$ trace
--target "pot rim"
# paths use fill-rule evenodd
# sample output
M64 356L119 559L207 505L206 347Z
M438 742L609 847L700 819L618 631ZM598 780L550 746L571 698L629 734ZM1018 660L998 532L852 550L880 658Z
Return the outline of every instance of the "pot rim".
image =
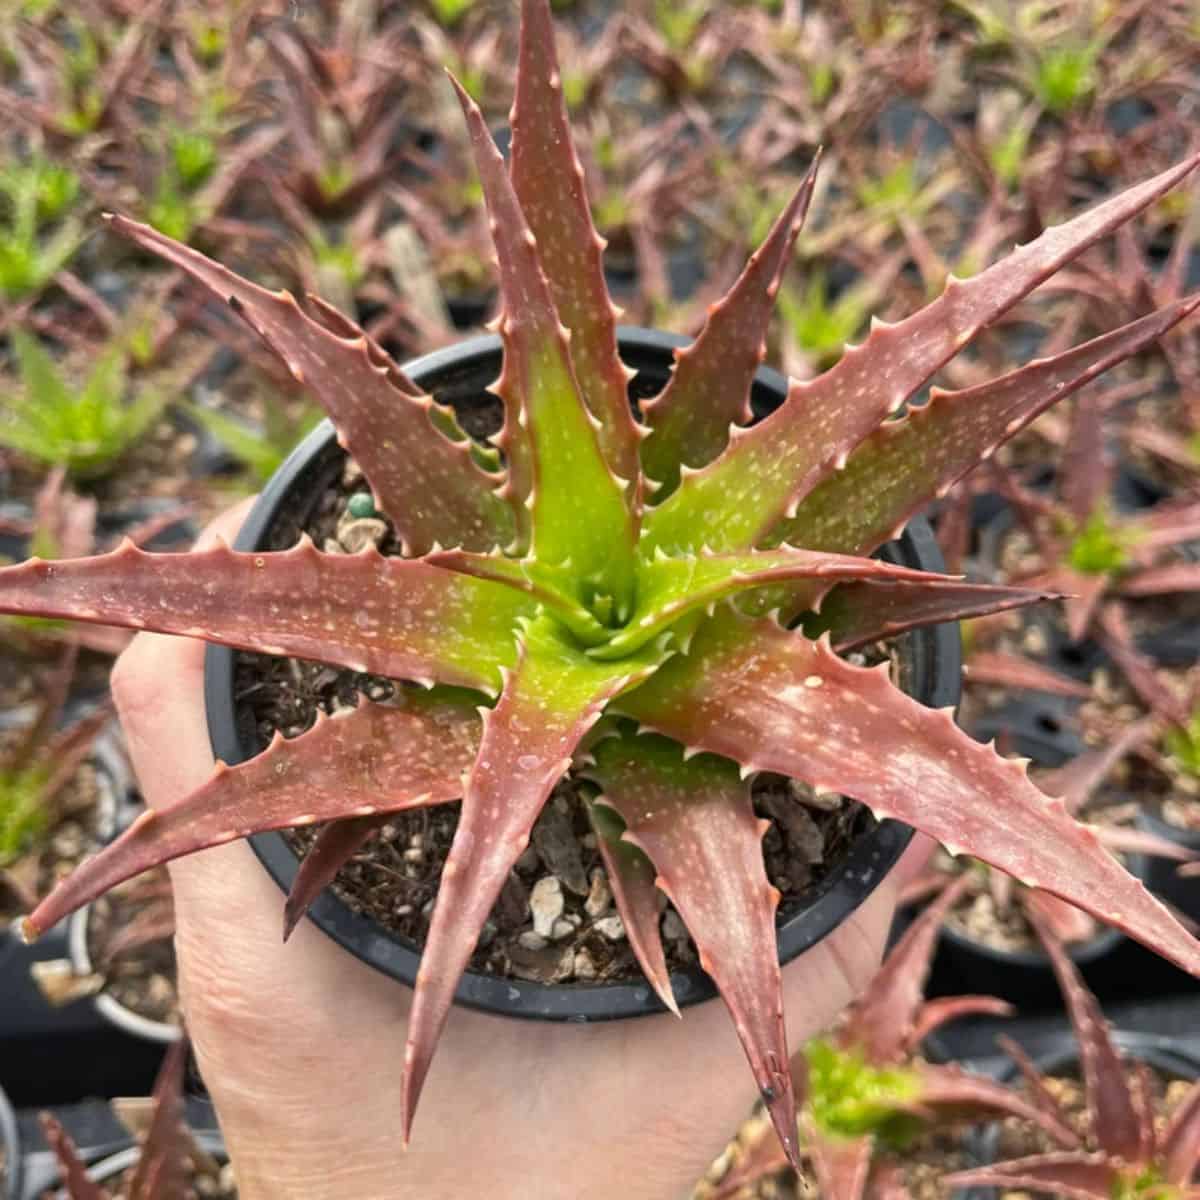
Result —
M543 984L467 971L458 985L454 1001L469 1008L524 1018L585 1022L661 1013L666 1010L645 980L595 984ZM808 895L805 902L777 927L780 963L792 960L838 927L870 894L897 861L913 835L911 827L885 819L859 838L841 864ZM326 889L309 910L309 918L328 935L369 965L411 986L415 980L421 951L381 928L374 920L353 912ZM956 623L919 630L912 636L913 693L933 708L957 704L961 674L961 643ZM282 504L306 470L337 450L332 425L326 420L308 435L266 485L233 544L238 551L256 550ZM481 373L490 381L500 371L501 341L496 335L484 335L432 352L404 365L405 373L427 391L441 391L469 381L476 392ZM215 756L236 764L249 757L241 744L232 701L235 650L209 644L205 662L205 695L210 738ZM618 331L622 359L633 368L661 374L673 359L672 350L690 343L686 337L622 325ZM252 835L250 845L276 883L286 892L296 874L298 860L279 832ZM910 564L936 571L944 566L929 524L917 517L894 546ZM680 1008L712 998L717 992L706 974L695 967L671 973L671 983ZM763 366L756 374L751 401L757 416L777 406L786 396L787 378Z
M5 1154L3 1183L5 1200L17 1200L21 1195L23 1167L18 1126L14 1110L3 1089L0 1087L0 1145L4 1147Z

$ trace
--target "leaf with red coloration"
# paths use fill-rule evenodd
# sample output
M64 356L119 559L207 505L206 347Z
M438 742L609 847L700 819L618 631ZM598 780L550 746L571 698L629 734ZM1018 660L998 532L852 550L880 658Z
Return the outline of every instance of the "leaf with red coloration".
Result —
M232 768L219 763L210 781L169 807L142 813L124 833L62 881L22 924L26 938L42 934L64 916L124 880L172 859L258 832L441 803L461 795L461 774L471 766L480 731L476 716L458 704L416 697L399 708L362 701L358 707L327 718L319 712L314 728L290 740L278 734L259 756Z
M1113 603L1103 609L1096 624L1095 635L1098 642L1119 668L1132 688L1151 711L1182 727L1186 727L1191 715L1189 705L1164 683L1154 665L1136 646L1121 608Z
M988 615L1058 598L1056 593L999 585L967 583L936 575L926 575L924 579L910 583L871 579L841 585L822 600L819 612L804 622L805 629L812 635L828 632L836 649L846 651L907 630L938 623Z
M1021 903L1027 914L1035 909L1045 925L1057 939L1066 944L1087 942L1097 934L1097 923L1091 916L1076 906L1038 889L1025 889L1020 895Z
M1096 1142L1107 1155L1129 1162L1137 1162L1143 1139L1142 1124L1126 1079L1127 1069L1118 1052L1097 1000L1087 988L1061 943L1050 931L1038 909L1028 909L1028 916L1044 947L1056 975L1078 1046L1091 1127Z
M996 1187L1007 1191L1026 1190L1070 1200L1111 1200L1120 1181L1120 1170L1102 1155L1085 1154L1079 1151L1032 1156L986 1167L951 1173L943 1177L942 1184L948 1188Z
M607 289L602 260L604 243L596 231L588 204L583 170L573 145L564 102L548 0L523 0L516 91L511 117L511 179L518 201L537 242L538 256L546 273L559 317L571 333L571 357L588 410L600 422L599 445L612 472L627 484L632 505L640 506L639 434L629 403L626 371L618 355L614 309Z
M80 1157L76 1145L59 1120L47 1112L41 1112L39 1118L43 1135L59 1162L67 1192L71 1200L110 1200L110 1194L89 1178L86 1165Z
M934 948L945 916L966 890L970 879L964 874L956 879L915 919L889 954L865 991L851 1006L837 1036L842 1048L859 1048L868 1063L881 1066L900 1062L916 1045L914 1035Z
M181 1039L168 1048L155 1083L153 1094L154 1108L152 1120L127 1190L128 1200L169 1200L187 1195L189 1138L184 1121L183 1087L188 1043Z
M920 1111L937 1111L954 1119L971 1120L990 1114L1002 1114L1033 1123L1061 1145L1070 1146L1076 1142L1073 1132L1060 1117L1044 1111L1009 1087L986 1077L970 1073L957 1066L919 1063L913 1065L919 1081L919 1090L914 1102Z
M1095 790L1122 759L1132 750L1153 736L1158 728L1155 719L1146 719L1126 726L1121 732L1102 747L1079 755L1059 767L1039 772L1038 781L1039 787L1049 794L1061 796L1069 813L1078 813L1091 798Z
M493 692L499 683L497 650L511 651L516 620L533 610L530 600L510 588L414 560L382 556L373 547L354 555L323 554L305 537L291 550L242 554L222 545L182 554L148 554L127 542L109 554L63 562L32 560L0 570L0 612L34 613L190 636L258 652L299 657L397 678L426 679Z
M482 739L465 788L459 822L442 874L415 985L409 1020L401 1101L401 1128L407 1143L416 1106L457 986L487 918L513 866L529 843L530 831L553 786L570 765L577 744L599 718L611 697L648 675L657 659L652 652L616 663L596 663L579 652L569 635L544 615L525 625L516 667L505 673L505 686L495 709L483 711Z
M468 442L455 442L438 431L430 417L432 402L409 381L397 387L398 367L378 362L379 352L360 330L347 337L304 313L290 293L269 291L242 278L195 251L142 224L110 214L111 227L187 273L233 309L281 359L298 382L309 389L335 423L341 443L358 463L373 491L378 508L390 517L408 555L422 554L436 544L482 550L511 543L515 533L514 514L497 489L500 481L482 470L472 458Z
M1200 591L1200 563L1189 562L1172 564L1140 570L1121 579L1116 589L1123 595L1134 597Z
M1161 1157L1163 1165L1163 1175L1168 1184L1183 1185L1190 1182L1200 1161L1200 1081L1196 1081L1173 1112L1161 1136Z
M322 830L304 857L293 880L284 907L283 940L287 941L297 925L322 890L332 883L338 872L371 838L390 818L390 812L336 820Z
M994 449L1059 400L1158 339L1195 309L1199 297L1176 304L1052 357L1031 362L996 379L957 392L934 388L928 403L911 409L901 419L885 422L863 440L842 470L827 476L802 500L794 517L772 531L772 539L792 541L812 548L869 553L897 534L907 520L935 496L942 495Z
M1091 689L1088 685L1064 675L1044 665L1015 654L999 651L974 651L963 668L966 682L973 684L1042 692L1053 695L1084 699L1091 697Z
M780 282L805 218L816 179L819 153L801 184L727 295L711 308L703 329L692 345L674 351L675 364L669 382L658 396L642 403L643 420L651 430L641 449L642 465L647 477L662 484L655 498L661 501L678 486L681 464L694 469L705 465L725 450L731 426L747 424L751 418L750 397L754 375L764 356L768 328Z
M618 710L687 745L736 758L748 770L770 770L801 779L818 790L857 798L876 813L909 823L956 853L968 853L1032 886L1043 888L1123 930L1193 974L1200 974L1200 945L1098 843L1094 833L1072 821L1061 802L1042 795L1027 778L1023 765L1002 759L955 727L949 712L928 710L890 685L886 664L874 669L855 668L837 657L824 642L816 643L765 620L751 621L727 609L701 626L687 652L665 662L648 682L620 698Z
M940 298L896 325L876 325L863 345L848 350L833 368L813 381L792 384L787 400L774 413L749 428L732 430L727 450L701 471L687 476L675 493L645 518L645 537L673 553L706 546L719 551L755 546L825 478L848 461L861 442L979 332L1073 258L1139 212L1188 175L1200 161L1199 154L1054 228L978 275L964 281L951 278ZM852 494L856 509L874 489L865 488ZM986 447L974 442L967 470ZM848 537L837 548L856 548Z
M939 998L925 1002L919 1012L909 1040L913 1047L920 1046L924 1039L947 1023L968 1016L984 1015L998 1017L1013 1016L1016 1010L1008 1003L996 997L977 995L961 995Z
M676 1015L680 1015L672 990L662 942L659 920L658 895L653 864L637 846L621 837L626 828L615 809L604 803L602 798L587 804L588 814L605 866L610 886L630 944L647 979L665 1006Z
M863 1200L871 1164L872 1140L868 1137L845 1138L823 1132L806 1113L803 1126L805 1143L819 1186L819 1194L822 1200Z
M815 553L789 546L772 550L690 556L674 558L661 555L638 563L638 601L629 625L588 651L594 658L617 658L639 647L688 613L749 589L767 588L781 581L801 579L821 580L827 587L840 580L878 580L906 586L910 589L969 588L953 578L872 559L825 552Z
M1021 1075L1034 1104L1044 1113L1056 1121L1061 1121L1064 1115L1061 1106L1047 1086L1044 1078L1022 1046L1013 1039L1004 1034L997 1034L996 1043L1013 1061ZM1064 1126L1070 1134L1070 1140L1065 1143L1067 1148L1076 1148L1082 1144L1080 1138L1068 1126Z
M596 763L587 773L603 788L599 802L611 806L625 822L625 838L644 852L657 870L657 886L670 897L696 944L701 966L711 977L729 1010L771 1120L793 1166L799 1169L795 1098L789 1069L775 923L779 894L766 877L761 838L769 823L755 817L748 782L740 778L736 763L709 755L683 757L683 748L666 738L645 735L604 738L591 749Z
M1106 440L1103 419L1103 396L1093 388L1080 392L1075 399L1070 430L1058 470L1061 492L1066 509L1079 529L1083 528L1104 502L1110 489L1112 464Z
M587 591L610 596L619 619L627 616L633 597L633 554L638 529L619 482L602 454L595 424L582 395L567 342L571 332L561 324L550 286L539 260L537 240L529 228L497 148L477 106L452 77L467 122L471 143L490 218L490 228L498 259L503 309L498 326L504 349L502 374L493 389L505 402L505 425L499 443L510 458L509 492L529 515L532 557L555 567L569 564L579 600L588 600Z

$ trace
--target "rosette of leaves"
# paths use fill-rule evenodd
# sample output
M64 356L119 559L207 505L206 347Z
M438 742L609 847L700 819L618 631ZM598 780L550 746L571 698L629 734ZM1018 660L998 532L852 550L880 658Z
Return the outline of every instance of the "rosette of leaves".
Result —
M1131 1200L1135 1197L1152 1197L1156 1200L1184 1200L1197 1194L1195 1178L1200 1161L1200 1082L1192 1085L1164 1125L1156 1121L1149 1070L1144 1064L1123 1062L1098 1004L1056 938L1044 925L1038 929L1056 973L1079 1050L1080 1069L1087 1103L1088 1125L1084 1142L1065 1150L1037 1154L950 1175L942 1182L948 1187L989 1187L1038 1195L1069 1196L1076 1200ZM1065 1121L1067 1116L1035 1066L1014 1042L1006 1040L1005 1047L1026 1080L1029 1095L1049 1118Z
M1200 946L1024 772L899 691L881 670L852 667L834 652L902 629L1024 602L1037 593L930 575L867 558L929 500L1057 399L1159 336L1200 302L1194 299L966 392L940 392L902 421L886 418L977 333L1067 261L1189 174L1193 158L1058 227L895 326L881 326L819 379L795 384L775 414L751 426L748 399L774 295L811 191L811 175L639 421L630 406L595 234L565 116L548 4L525 0L509 171L475 105L461 92L499 257L504 367L494 387L506 414L492 454L476 445L366 336L335 310L262 289L149 228L115 217L112 224L231 303L327 410L394 529L401 555L320 553L307 539L288 551L236 553L223 544L184 555L147 555L133 548L72 563L31 561L0 572L0 610L143 627L435 685L428 696L403 689L396 704L363 703L233 769L221 764L207 785L165 810L146 813L26 920L28 937L124 878L171 858L261 830L330 821L302 869L289 920L393 811L463 799L419 970L409 1023L401 1121L406 1138L440 1032L481 929L553 786L579 762L602 789L592 808L625 923L648 979L673 1009L653 902L655 885L671 897L732 1014L756 1081L792 1161L799 1157L775 937L776 892L767 880L748 776L771 770L850 797L1082 906L1200 974Z
M809 1041L801 1053L795 1072L806 1080L807 1095L801 1115L804 1148L824 1200L861 1200L865 1196L884 1196L883 1181L892 1179L896 1159L922 1134L985 1117L1012 1116L1035 1124L1063 1147L1077 1144L1068 1126L1005 1086L951 1064L931 1064L921 1056L922 1041L947 1022L969 1015L1009 1016L1013 1008L996 997L965 995L926 1001L923 994L941 922L966 885L961 878L911 924L870 984L832 1033ZM789 1165L779 1146L764 1136L744 1149L742 1158L711 1193L710 1200L731 1200L746 1186L784 1170Z

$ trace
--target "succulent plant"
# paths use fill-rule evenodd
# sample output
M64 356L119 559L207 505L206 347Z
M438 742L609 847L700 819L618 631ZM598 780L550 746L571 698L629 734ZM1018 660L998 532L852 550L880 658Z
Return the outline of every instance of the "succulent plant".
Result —
M877 1196L879 1179L890 1171L889 1155L905 1149L921 1133L988 1116L1012 1116L1032 1122L1065 1147L1076 1143L1067 1124L1044 1113L1012 1089L949 1064L931 1064L920 1055L923 1040L949 1021L973 1014L1011 1016L1012 1007L996 997L965 995L925 1001L923 993L941 922L966 885L961 877L911 924L868 987L830 1034L812 1039L801 1052L794 1073L806 1082L807 1095L801 1114L804 1147L824 1200L862 1200L864 1194ZM746 1185L784 1170L789 1165L778 1144L764 1135L743 1148L742 1157L719 1182L708 1200L732 1200Z
M1141 1197L1176 1200L1195 1195L1195 1174L1200 1161L1200 1082L1195 1083L1178 1104L1164 1127L1157 1122L1153 1106L1148 1067L1123 1061L1098 1004L1056 938L1043 926L1039 932L1055 970L1078 1045L1089 1123L1086 1146L1035 1155L949 1175L943 1180L947 1187L987 1187L1088 1200ZM1005 1047L1026 1080L1030 1095L1049 1117L1065 1121L1066 1116L1036 1068L1015 1043L1006 1040Z
M409 1018L401 1123L405 1138L458 982L489 912L551 790L575 760L602 788L592 810L632 943L650 982L674 1008L652 903L655 884L675 902L730 1010L759 1087L792 1162L799 1156L774 929L778 895L767 880L747 777L771 770L850 797L1082 906L1200 974L1200 946L1023 772L958 731L949 712L925 709L877 671L853 666L834 653L908 627L1021 603L1037 594L918 572L865 556L901 529L909 517L1052 403L1162 334L1200 303L1190 299L1060 355L962 392L939 392L902 421L886 419L971 338L1071 258L1181 181L1200 161L1194 157L1054 229L895 326L880 326L822 377L794 385L776 413L750 426L748 400L774 295L813 186L810 174L694 345L679 353L669 385L635 417L616 345L614 316L563 105L548 4L525 0L509 171L475 104L460 90L500 263L502 372L494 387L506 416L494 450L476 445L373 342L335 310L262 289L155 231L117 216L112 226L183 270L233 306L325 407L394 529L402 554L326 555L306 540L288 551L237 553L223 544L184 555L148 555L132 547L71 563L31 561L0 571L0 610L149 628L439 686L388 705L364 702L233 769L220 764L209 783L164 811L148 812L26 919L30 938L113 884L162 861L257 831L326 821L288 919L391 812L463 798L458 828L442 874Z
M172 1044L167 1051L154 1086L149 1121L141 1141L139 1156L121 1190L122 1200L179 1200L195 1194L189 1184L190 1170L198 1166L220 1169L198 1146L185 1124L184 1084L188 1045L182 1040ZM49 1113L41 1113L42 1132L59 1162L62 1172L61 1183L69 1200L110 1200L112 1193L92 1179L75 1143L56 1117Z

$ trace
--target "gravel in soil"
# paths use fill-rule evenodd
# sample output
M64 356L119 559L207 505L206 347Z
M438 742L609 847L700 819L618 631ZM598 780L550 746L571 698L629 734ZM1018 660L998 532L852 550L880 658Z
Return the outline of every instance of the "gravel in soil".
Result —
M534 828L530 844L512 872L486 924L470 965L474 971L543 983L635 981L642 977L616 911L583 801L589 785L568 775L558 784ZM424 944L441 869L456 830L458 803L398 815L339 873L334 890L352 910L368 914L414 947ZM771 822L763 846L769 876L782 895L778 918L783 921L809 889L826 876L873 820L861 806L838 797L817 796L777 775L757 775L752 792L757 813ZM355 704L360 693L378 701L392 697L396 684L387 680L296 660L239 654L235 682L239 727L251 731L261 749L277 729L290 738L310 727L318 708L328 711ZM346 502L365 487L353 463L333 470L311 513L282 516L268 545L275 550L289 547L303 529L327 552L348 553L374 543L384 554L400 552L388 524L377 517L350 517ZM662 932L670 969L694 965L697 953L680 919L663 898ZM299 854L311 847L320 827L308 827L284 834ZM491 428L491 414L459 413L465 424ZM876 647L865 659L882 662L889 653Z
M237 1200L238 1191L231 1164L219 1162L202 1150L196 1149L193 1155L188 1183L195 1200ZM136 1167L130 1167L113 1180L106 1180L103 1185L112 1200L127 1200L129 1187L133 1180ZM58 1200L58 1193L54 1191L45 1191L38 1200Z
M89 957L95 970L103 977L103 992L127 1009L152 1021L177 1025L181 1024L174 945L174 914L169 879L165 868L158 868L114 888L90 905L87 933Z

